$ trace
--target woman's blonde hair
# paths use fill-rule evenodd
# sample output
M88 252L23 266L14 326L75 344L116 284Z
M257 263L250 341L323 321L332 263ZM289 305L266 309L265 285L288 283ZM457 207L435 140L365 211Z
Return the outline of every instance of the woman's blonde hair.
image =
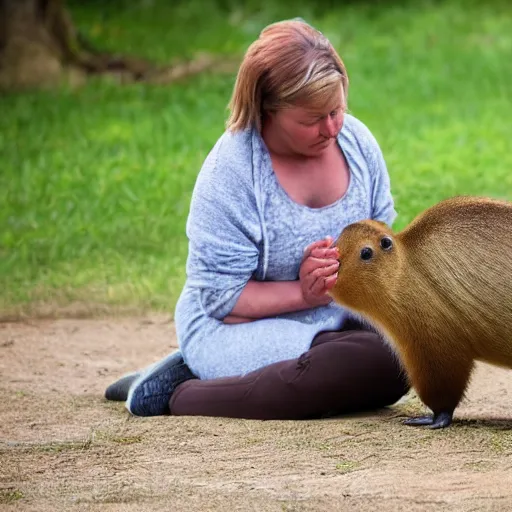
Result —
M269 25L261 33L259 37L248 49L240 66L229 106L231 113L227 122L227 129L234 132L254 126L260 131L264 112L275 111L297 105L301 105L321 109L330 103L341 88L345 108L348 94L348 78L344 64L340 57L327 38L308 24L300 20L286 20Z

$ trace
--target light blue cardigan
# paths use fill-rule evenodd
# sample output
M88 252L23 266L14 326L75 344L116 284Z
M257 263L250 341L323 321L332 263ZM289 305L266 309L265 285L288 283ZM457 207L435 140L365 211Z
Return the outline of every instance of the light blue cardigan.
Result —
M345 225L363 219L370 218L382 220L391 226L396 216L386 166L377 142L365 125L351 115L345 115L343 126L337 141L348 162L350 173L350 182L346 194L332 205L315 209L298 204L289 197L276 179L268 151L259 133L255 129L233 134L226 132L221 136L207 157L199 173L192 197L186 231L190 242L186 268L187 278L175 311L175 322L179 346L186 363L199 378L206 379L245 374L260 367L282 360L296 358L308 349L315 335L320 331L341 329L347 312L336 304L240 324L223 324L222 319L231 311L248 280L296 280L304 248L312 242L329 235L336 239Z

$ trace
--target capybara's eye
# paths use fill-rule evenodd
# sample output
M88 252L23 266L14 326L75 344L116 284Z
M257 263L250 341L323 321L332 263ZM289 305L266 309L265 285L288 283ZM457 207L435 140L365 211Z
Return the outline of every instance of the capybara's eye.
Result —
M361 259L366 261L372 258L373 254L373 250L369 247L364 247L361 251L360 255Z
M385 236L381 239L380 244L381 248L384 250L388 250L392 248L393 244L393 242L391 238L387 236Z

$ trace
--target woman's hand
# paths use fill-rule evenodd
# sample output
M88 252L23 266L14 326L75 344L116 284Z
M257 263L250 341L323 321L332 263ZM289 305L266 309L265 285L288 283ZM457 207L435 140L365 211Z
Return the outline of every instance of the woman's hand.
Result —
M338 249L332 246L334 240L330 237L326 237L325 239L317 241L311 244L305 249L299 273L299 277L304 300L313 307L327 305L333 300L327 293L334 285L336 281L339 264L338 260L339 256Z

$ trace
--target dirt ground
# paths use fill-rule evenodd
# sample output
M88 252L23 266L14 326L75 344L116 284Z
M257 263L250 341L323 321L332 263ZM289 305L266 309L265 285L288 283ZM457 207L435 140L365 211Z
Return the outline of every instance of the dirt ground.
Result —
M443 511L512 511L512 372L481 364L476 371L466 400L456 411L456 422L450 429L433 431L401 425L405 415L422 411L414 392L407 399L389 409L366 414L304 422L254 421L198 417L131 418L123 404L104 401L103 389L122 374L155 361L176 346L173 324L164 316L89 320L42 320L0 324L0 386L4 399L0 403L0 510L55 511L207 511L335 511L416 511L437 508Z

